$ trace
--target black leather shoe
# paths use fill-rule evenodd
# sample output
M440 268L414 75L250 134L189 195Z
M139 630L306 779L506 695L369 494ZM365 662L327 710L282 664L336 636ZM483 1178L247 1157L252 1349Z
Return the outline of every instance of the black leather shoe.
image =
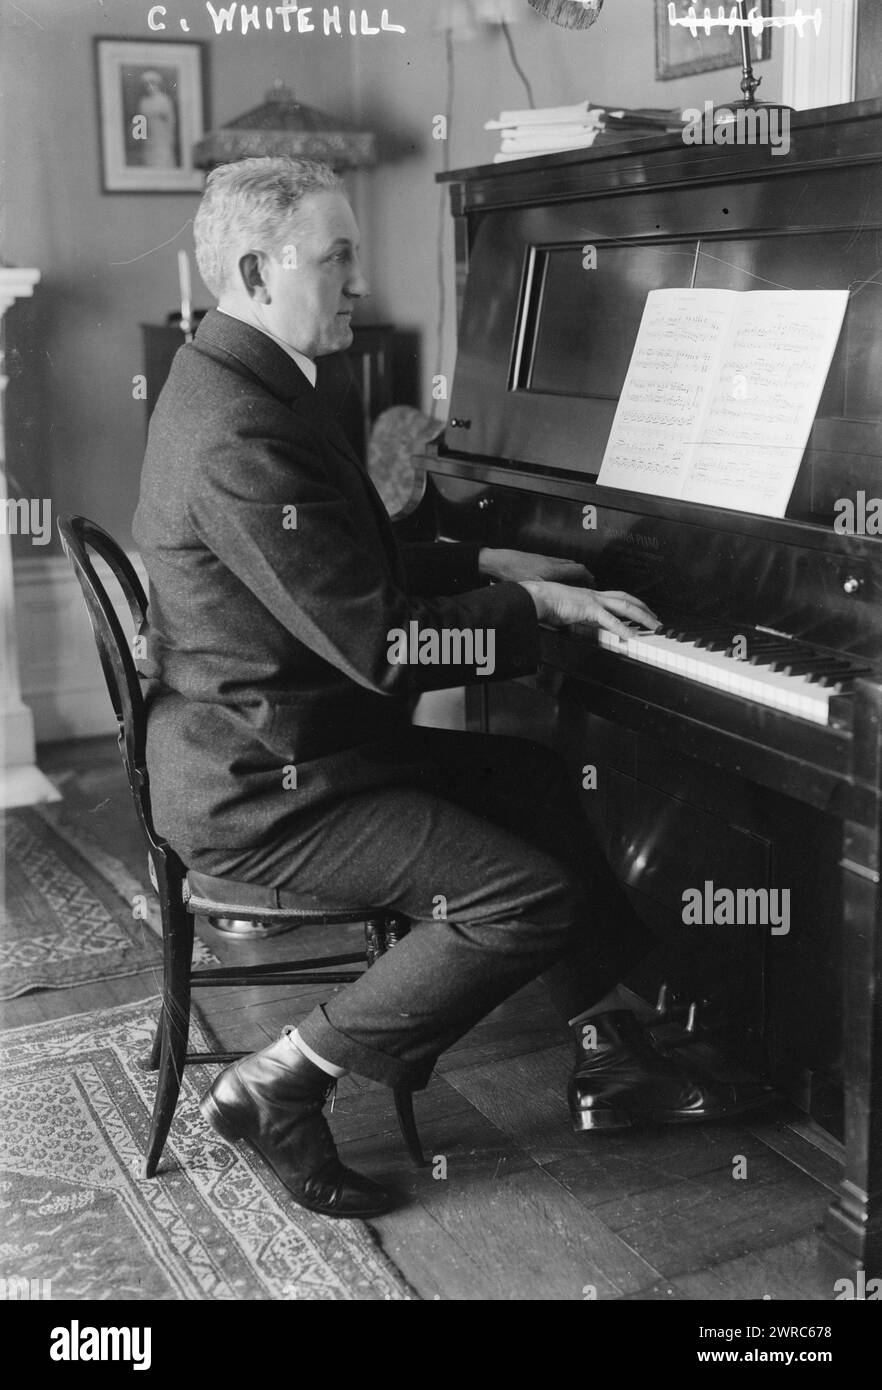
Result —
M754 1080L734 1081L719 1078L695 1058L681 1059L662 1050L635 1015L626 1010L616 1010L592 1018L576 1026L576 1064L567 1089L573 1130L620 1129L640 1123L676 1123L717 1121L766 1105L773 1096L771 1089Z
M231 1143L245 1138L263 1156L298 1203L310 1210L331 1217L361 1218L376 1216L391 1209L395 1201L383 1187L343 1166L322 1110L335 1081L308 1059L290 1041L286 1031L274 1044L227 1067L216 1079L200 1104L203 1115L216 1131Z

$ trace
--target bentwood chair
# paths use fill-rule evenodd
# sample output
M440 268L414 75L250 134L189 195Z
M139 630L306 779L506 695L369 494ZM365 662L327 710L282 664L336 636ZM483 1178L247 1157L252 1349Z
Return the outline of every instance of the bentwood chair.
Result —
M359 963L367 969L409 931L409 921L398 913L366 905L330 904L320 912L291 892L190 872L153 827L146 760L146 710L132 647L146 632L148 599L130 560L109 534L84 517L58 521L63 547L81 587L118 726L118 740L138 820L147 845L149 875L160 904L163 944L162 1002L154 1040L145 1067L158 1072L156 1096L142 1176L154 1176L171 1125L186 1064L231 1063L246 1052L187 1052L192 989L304 983L338 984L357 980L364 970L340 969ZM247 930L253 939L256 928L265 935L296 927L364 924L365 944L363 951L252 966L192 969L195 916L202 914L225 931ZM413 1090L401 1086L394 1091L396 1110L408 1153L416 1166L426 1165L413 1115ZM127 642L113 603L93 564L92 552L107 564L125 597L134 627L132 643Z

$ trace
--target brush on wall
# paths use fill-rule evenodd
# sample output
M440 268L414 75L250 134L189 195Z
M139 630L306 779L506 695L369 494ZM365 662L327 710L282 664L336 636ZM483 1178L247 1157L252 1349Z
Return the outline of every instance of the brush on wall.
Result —
M584 29L590 27L598 17L604 0L529 0L530 5L545 18L558 25L572 29Z

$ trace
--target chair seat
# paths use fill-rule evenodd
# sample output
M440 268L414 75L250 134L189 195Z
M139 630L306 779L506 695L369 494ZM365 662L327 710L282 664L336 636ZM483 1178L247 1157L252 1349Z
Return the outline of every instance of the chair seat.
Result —
M290 919L324 925L351 923L388 915L383 909L362 904L330 904L315 897L251 882L247 883L188 870L184 893L188 909L192 912L221 917L259 918L263 920Z

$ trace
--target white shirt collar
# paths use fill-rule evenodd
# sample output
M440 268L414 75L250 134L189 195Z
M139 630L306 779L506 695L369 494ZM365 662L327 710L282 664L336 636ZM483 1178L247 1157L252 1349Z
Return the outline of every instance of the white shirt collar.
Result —
M246 324L267 336L288 354L297 365L306 377L311 386L315 387L317 378L317 368L314 361L281 340L268 333L258 325L227 310L218 309L217 311Z
M317 370L316 363L297 350L278 340L273 339L284 349L300 368L309 381L311 386L315 387L317 378Z

